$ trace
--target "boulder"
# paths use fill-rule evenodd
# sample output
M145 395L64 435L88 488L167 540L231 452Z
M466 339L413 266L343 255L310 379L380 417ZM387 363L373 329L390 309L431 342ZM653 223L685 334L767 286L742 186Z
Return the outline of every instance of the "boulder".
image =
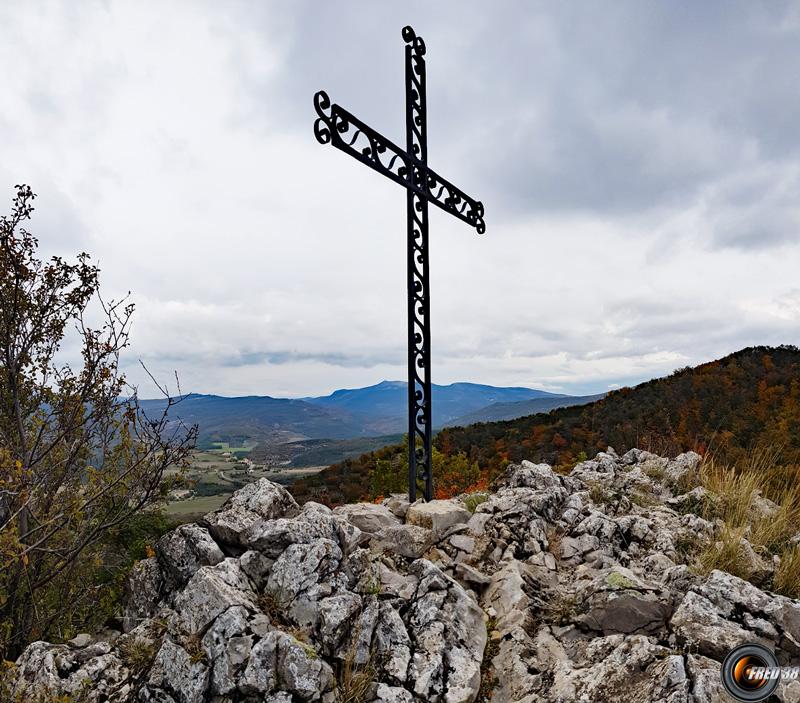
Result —
M577 621L587 629L601 632L606 635L617 633L628 634L640 633L649 634L656 634L664 631L671 612L670 605L634 592L626 592L595 603L590 610Z
M406 689L381 683L377 686L375 698L372 701L372 703L414 703L414 698Z
M419 580L416 598L411 604L408 615L408 630L414 646L408 676L413 685L413 693L425 700L435 700L440 698L448 703L473 703L480 685L481 664L486 641L486 632L482 611L458 583L444 574L437 566L421 558L412 564L411 571Z
M384 499L383 503L395 516L402 520L405 518L410 503L408 499L408 495L404 493L395 493Z
M385 505L380 505L369 503L360 503L341 506L335 509L334 513L341 516L364 532L370 534L377 534L382 528L395 526L400 524L400 519Z
M43 690L67 697L81 694L89 687L88 703L98 703L120 695L125 695L131 690L128 681L131 673L107 643L92 644L83 649L72 651L64 645L55 646L42 642L36 642L29 646L17 661L17 676L11 688L12 700L33 701Z
M380 551L384 550L388 552L412 559L416 559L420 557L431 547L435 540L435 536L432 530L410 524L405 524L392 527L382 528L372 541L373 548Z
M156 553L166 589L171 590L182 587L201 566L215 565L224 560L225 556L208 531L196 524L185 524L160 539L156 546Z
M679 642L691 644L695 652L721 661L733 647L742 643L756 640L752 633L739 624L724 617L711 601L696 592L690 591L684 598L671 620L671 627Z
M436 536L441 536L450 528L456 525L467 523L473 515L460 502L453 500L434 500L427 502L417 502L411 505L406 514L406 525L414 525L431 530Z
M481 588L488 585L491 581L490 577L475 568L464 563L460 563L455 566L455 573L458 579L472 587L476 587Z
M233 606L220 615L206 632L201 642L206 661L211 664L211 690L213 694L221 696L230 695L236 690L240 676L250 656L255 636L250 630L249 612L244 606Z
M265 521L280 517L291 517L297 514L300 509L291 494L282 486L265 479L261 479L235 492L223 505L220 509L205 516L202 522L215 540L221 544L236 547L248 547L252 532L258 532L260 527Z
M292 700L292 694L302 701L320 700L323 694L333 688L334 678L330 665L320 658L312 648L288 634L278 631L273 631L257 643L253 648L239 686L242 693L252 696L263 696L283 691L285 700Z
M203 703L210 676L209 667L198 657L191 655L181 646L167 638L163 643L152 665L147 681L146 688L152 697L158 691L162 691L168 694L178 703Z
M449 544L458 550L469 554L475 549L475 540L474 538L464 534L455 534L448 539Z
M180 623L180 629L185 633L190 635L204 632L209 625L221 614L233 606L240 605L257 612L256 596L237 559L228 558L214 566L203 566L191 578L183 590L174 597L174 607Z
M157 611L161 596L164 579L157 559L153 557L137 562L131 570L125 585L125 604L123 620L123 631L128 632L135 628L142 621L153 616Z
M690 478L697 472L702 461L702 457L696 453L691 451L679 455L673 459L669 460L664 468L665 480L670 485L676 486Z

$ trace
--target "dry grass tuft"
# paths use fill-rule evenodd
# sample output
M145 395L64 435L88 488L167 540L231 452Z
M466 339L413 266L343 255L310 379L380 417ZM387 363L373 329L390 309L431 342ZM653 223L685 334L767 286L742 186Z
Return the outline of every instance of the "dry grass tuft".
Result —
M285 630L293 626L286 616L286 609L283 601L282 594L278 592L265 591L257 596L257 605L262 612L269 617L271 623Z
M768 560L777 553L781 558L781 566L773 576L772 589L781 594L800 593L800 555L796 546L787 547L789 540L800 531L800 484L797 480L797 467L781 465L778 452L771 450L752 451L746 461L737 466L720 465L712 459L706 461L700 469L700 481L705 488L718 498L713 501L705 501L698 513L709 520L720 519L725 523L717 542L701 552L698 557L698 566L701 573L717 568L746 579L750 578L751 563L742 544L742 539L747 539L755 551ZM772 508L762 500L770 499L775 504Z
M193 633L184 637L182 644L189 656L191 664L204 663L207 661L207 656L205 651L202 646L202 637L200 633Z
M353 640L353 644L342 663L335 689L336 703L366 703L372 699L372 689L377 673L372 654L366 664L360 665L355 661L357 636Z
M482 660L480 672L481 679L479 691L476 700L482 702L491 701L497 679L493 667L493 660L499 652L499 645L500 641L499 634L495 632L497 624L496 619L490 618L486 623L487 641Z
M366 663L357 662L358 645L360 637L360 626L357 626L352 632L350 645L343 660L338 669L335 688L335 703L366 703L374 698L374 684L377 677L377 666L375 660L375 653L371 648Z
M553 555L557 561L561 561L561 545L563 534L559 528L552 526L547 529L545 534L548 546L547 551Z
M795 545L784 550L781 556L780 565L776 568L773 580L773 590L791 598L800 598L800 545Z
M690 564L702 549L701 541L697 536L690 532L683 532L678 534L674 540L674 545L677 552L684 564Z
M611 497L600 483L592 483L589 490L589 497L592 502L598 505L602 505L611 501Z
M572 624L575 620L579 613L579 605L577 596L574 593L566 592L558 595L552 599L544 608L544 618L545 620L558 626L562 626Z
M707 574L716 569L725 571L735 576L747 580L751 577L750 565L742 542L746 529L742 527L736 528L725 526L718 540L700 552L697 558L698 571L703 574Z
M133 637L127 640L120 647L120 653L123 661L135 677L146 670L150 668L155 658L160 643L150 641Z

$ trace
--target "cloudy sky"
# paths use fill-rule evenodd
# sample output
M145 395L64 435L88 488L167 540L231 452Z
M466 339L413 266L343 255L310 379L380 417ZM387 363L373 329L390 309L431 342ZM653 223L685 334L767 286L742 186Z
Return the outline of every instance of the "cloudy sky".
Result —
M70 255L86 249L100 262L105 295L131 294L137 308L127 368L146 396L152 389L137 367L139 358L162 380L178 370L184 390L225 394L307 395L405 377L405 199L400 187L313 138L313 93L320 89L398 143L404 138L403 25L412 24L428 45L429 163L486 205L487 232L483 236L440 210L431 213L433 369L435 382L469 381L584 393L631 384L755 344L800 343L800 87L800 5L780 2L403 2L130 2L4 3L0 5L0 202L7 211L15 183L27 182L40 194L31 228L47 253Z

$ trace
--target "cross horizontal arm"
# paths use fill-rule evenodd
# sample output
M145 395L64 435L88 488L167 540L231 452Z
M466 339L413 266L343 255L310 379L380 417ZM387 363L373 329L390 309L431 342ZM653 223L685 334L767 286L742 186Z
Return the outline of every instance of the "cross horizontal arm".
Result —
M425 164L367 125L337 104L332 104L324 90L314 95L314 104L318 117L314 126L315 136L321 144L329 143L406 188L410 188L421 197L476 228L478 233L485 233L484 210L481 201L476 201L450 182L437 174Z

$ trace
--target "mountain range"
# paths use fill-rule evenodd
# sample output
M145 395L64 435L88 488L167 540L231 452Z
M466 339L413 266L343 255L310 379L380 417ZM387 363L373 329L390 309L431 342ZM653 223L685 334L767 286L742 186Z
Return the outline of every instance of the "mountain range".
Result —
M313 440L351 440L359 438L377 438L404 433L407 423L407 383L399 381L383 381L377 384L362 388L337 390L326 396L295 398L276 398L268 396L227 397L192 393L182 398L170 413L188 425L198 424L199 429L199 447L208 447L217 442L236 444L255 442L271 445L306 442ZM503 417L513 417L589 401L595 397L575 397L520 387L500 387L470 383L433 385L433 422L435 429ZM148 413L160 412L165 406L165 399L141 400L142 408Z
M537 414L527 414L515 418L441 429L434 439L442 467L438 480L442 483L442 474L473 471L487 481L498 475L509 462L540 461L565 469L611 445L620 452L639 446L670 456L688 450L712 454L719 462L737 465L747 461L754 451L769 457L769 463L786 467L785 476L800 479L800 349L787 345L778 347L751 347L696 367L680 369L668 376L614 391L597 400ZM353 501L368 495L375 475L384 476L389 470L397 472L397 489L404 484L402 461L407 449L400 443L357 457L350 457L312 477L298 481L290 488L299 499L332 503ZM495 404L489 412L502 412Z
M557 401L563 404L569 404L572 397L524 387L502 387L463 382L447 385L432 384L433 400L433 427L462 424L461 418L467 415L478 414L497 404L537 401ZM338 390L327 396L302 399L316 406L340 410L369 420L369 431L396 432L405 430L407 425L407 383L402 381L383 381L375 385L363 388Z

